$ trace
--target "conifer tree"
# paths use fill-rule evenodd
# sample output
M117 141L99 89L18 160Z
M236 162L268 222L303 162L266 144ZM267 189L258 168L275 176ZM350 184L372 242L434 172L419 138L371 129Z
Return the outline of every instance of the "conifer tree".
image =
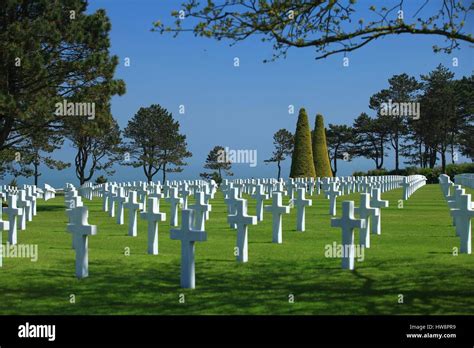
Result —
M326 135L324 125L324 120L322 115L318 114L315 121L315 127L313 133L312 146L314 162L314 166L316 173L317 177L331 177L333 176L330 164L326 139Z
M296 130L295 132L294 147L291 166L290 177L294 178L297 177L315 177L315 172L311 142L311 133L307 115L305 109L301 108L299 112L298 120Z

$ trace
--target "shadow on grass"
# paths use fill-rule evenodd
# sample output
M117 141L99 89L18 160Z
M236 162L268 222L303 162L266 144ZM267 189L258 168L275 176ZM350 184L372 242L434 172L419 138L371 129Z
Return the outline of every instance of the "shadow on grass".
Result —
M330 268L317 264L309 267L308 263L300 264L272 260L267 263L256 263L238 264L234 261L218 259L200 259L196 265L196 290L181 289L179 285L180 264L176 262L162 263L150 258L149 264L140 264L138 268L124 261L111 262L90 261L90 277L82 280L75 279L73 260L59 264L47 269L26 271L21 276L26 285L15 289L16 295L21 295L22 301L8 300L13 288L7 284L0 284L0 292L5 295L0 305L0 314L160 314L164 315L181 314L290 314L362 314L435 314L452 312L454 307L458 313L468 314L474 305L470 289L444 288L439 284L423 287L413 287L414 278L398 279L391 277L369 277L365 274L369 269L346 271L335 266ZM290 311L288 306L288 294L295 294L297 300ZM403 306L397 305L396 297L402 291L406 300ZM181 293L186 295L186 304L180 304L178 300ZM70 293L76 295L76 304L69 304ZM383 270L385 265L381 263L374 266ZM446 275L439 273L439 279Z
M66 209L64 205L38 205L37 208L37 212L45 212L60 211L64 211L65 214L65 209Z

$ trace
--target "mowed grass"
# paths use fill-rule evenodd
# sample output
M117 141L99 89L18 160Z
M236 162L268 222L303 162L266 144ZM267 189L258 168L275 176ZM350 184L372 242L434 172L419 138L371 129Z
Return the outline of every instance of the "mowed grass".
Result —
M125 225L119 225L101 209L102 199L84 200L90 211L89 222L98 226L98 235L89 238L89 279L77 280L74 271L75 254L71 247L71 235L65 231L67 221L62 196L48 202L38 201L38 214L18 236L20 244L38 244L39 260L33 263L29 259L5 258L0 273L0 314L277 314L342 315L362 314L474 314L474 255L453 256L453 248L459 245L447 206L438 185L428 185L418 190L400 209L397 204L403 192L399 189L384 193L383 198L390 201L390 207L382 211L382 235L372 237L372 247L365 250L365 260L356 263L356 271L341 270L341 259L325 257L325 245L341 241L341 229L330 227L329 203L323 196L313 196L313 206L306 209L306 232L296 232L296 209L283 217L283 245L272 244L271 215L266 212L262 223L249 227L249 263L237 263L233 254L236 241L236 232L229 228L223 196L220 192L212 202L211 219L205 223L209 241L196 243L196 290L180 289L180 242L169 238L169 205L162 200L161 210L167 212L168 221L159 225L159 255L148 255L146 221L139 220L138 237L128 237L127 232L128 210ZM359 194L351 194L338 199L338 215L342 200L358 200ZM249 212L254 214L255 202L249 199ZM185 302L180 304L180 294L184 294ZM130 256L125 255L125 248L130 248ZM71 295L75 295L75 303L70 303ZM403 295L404 303L399 303L399 295ZM289 302L290 294L294 296L294 303ZM7 233L3 232L4 243Z

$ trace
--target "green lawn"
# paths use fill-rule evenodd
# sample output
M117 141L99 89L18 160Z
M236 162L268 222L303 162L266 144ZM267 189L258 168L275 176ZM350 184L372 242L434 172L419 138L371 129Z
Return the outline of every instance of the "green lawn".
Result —
M341 230L330 227L327 199L313 196L313 206L306 209L306 232L295 232L296 209L283 218L283 245L271 244L271 215L265 212L264 221L258 225L249 227L249 263L238 264L233 254L237 234L226 225L226 210L221 193L212 201L211 219L207 222L208 242L196 243L196 290L184 290L179 287L180 242L169 239L169 222L160 223L158 256L148 255L146 224L140 219L138 237L127 237L127 224L120 226L101 209L101 199L85 202L90 211L89 223L98 225L98 235L89 238L89 278L81 280L74 278L74 252L71 248L71 235L66 232L66 217L62 196L47 202L39 200L38 215L28 225L26 231L19 231L19 244L39 244L39 258L36 263L26 259L5 258L0 273L0 314L369 314L474 314L474 255L453 256L453 247L460 247L447 208L438 185L428 185L418 190L399 210L397 203L402 194L400 189L381 195L391 203L382 213L382 236L372 236L372 248L365 250L365 261L356 263L356 271L341 270L340 259L324 258L324 245L341 240ZM338 199L338 214L342 200L357 199L358 193ZM249 212L254 213L255 202L249 199ZM161 201L161 209L169 214L168 204ZM130 247L131 256L124 256L125 247ZM288 302L289 294L294 294L295 303ZM179 302L180 294L185 294L185 304ZM398 304L399 294L404 296L404 304ZM75 295L75 304L69 302L71 294ZM7 233L3 232L4 243Z

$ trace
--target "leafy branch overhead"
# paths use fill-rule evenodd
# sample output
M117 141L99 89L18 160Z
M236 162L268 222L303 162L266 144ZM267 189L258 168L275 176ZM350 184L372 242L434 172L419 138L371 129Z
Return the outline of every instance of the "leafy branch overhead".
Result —
M286 56L290 47L313 47L316 51L316 59L321 59L337 53L346 53L360 48L377 39L392 35L406 34L439 36L446 38L446 43L443 47L433 46L435 52L451 53L462 42L474 43L474 39L471 33L466 32L466 18L474 6L471 1L453 0L408 2L403 0L387 1L373 1L371 5L368 1L347 0L343 1L335 0L326 1L320 0L229 0L221 1L217 4L210 0L206 1L189 0L181 5L181 9L171 12L175 20L173 24L167 25L160 21L155 22L152 31L178 34L182 32L192 32L196 36L212 38L219 40L228 39L234 44L253 36L260 37L263 42L272 42L274 51L272 60ZM367 18L363 18L363 11Z

